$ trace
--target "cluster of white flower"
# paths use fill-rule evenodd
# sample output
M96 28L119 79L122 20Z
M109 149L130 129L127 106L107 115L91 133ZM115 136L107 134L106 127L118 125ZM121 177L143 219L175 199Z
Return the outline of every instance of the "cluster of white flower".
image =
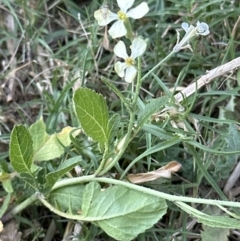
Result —
M99 26L104 26L108 25L112 21L116 20L116 21L111 27L108 32L112 37L113 38L118 38L126 35L127 33L126 26L125 28L124 21L128 18L139 19L141 18L148 13L149 9L149 8L146 2L141 3L141 4L134 8L128 11L128 10L133 4L135 0L117 0L118 5L120 9L117 13L117 14L110 11L106 5L102 6L99 10L95 11L94 16L98 22Z
M108 31L112 38L119 38L127 35L127 30L125 24L125 22L128 18L139 19L148 13L149 9L147 2L143 2L135 8L130 9L132 6L135 0L117 0L118 5L120 9L116 14L110 11L107 5L103 5L99 10L95 11L94 16L100 26L107 26L110 22L115 21L112 25ZM115 69L116 73L128 83L132 83L137 73L136 62L136 58L142 56L146 49L147 45L146 41L141 38L142 37L138 37L132 40L131 50L131 54L132 55L128 56L125 45L123 41L119 41L114 48L115 55L119 57L124 59L124 63L119 61L115 63ZM197 22L197 26L189 25L187 23L183 23L182 26L186 33L182 40L175 45L172 51L177 52L184 48L192 48L188 43L190 38L196 35L205 35L209 34L208 24L202 22L202 23Z
M149 8L146 2L142 2L141 4L136 7L129 10L132 6L135 0L117 0L118 5L120 9L117 14L110 11L106 6L102 6L99 10L95 11L94 16L97 20L100 26L105 26L114 20L115 22L111 27L108 32L112 38L118 38L127 35L127 30L125 26L124 22L127 18L140 19L149 12ZM132 41L131 51L131 55L128 56L125 45L123 41L119 41L114 48L115 55L119 57L124 59L124 63L119 61L115 63L115 71L120 77L124 77L125 82L131 83L134 79L136 77L137 71L135 63L136 58L141 56L145 52L147 45L145 41L142 38L138 37Z

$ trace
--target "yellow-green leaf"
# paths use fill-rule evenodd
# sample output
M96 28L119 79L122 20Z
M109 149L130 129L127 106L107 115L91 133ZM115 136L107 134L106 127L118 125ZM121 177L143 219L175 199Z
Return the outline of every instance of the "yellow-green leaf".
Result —
M68 147L71 143L70 134L75 128L67 126L68 127L63 128L61 132L50 135L47 134L45 125L42 119L40 119L40 120L33 124L29 129L29 131L32 137L33 141L34 153L33 160L36 161L43 161L50 160L56 158L60 156L64 153L64 147L62 146ZM76 131L71 134L75 137L81 131Z

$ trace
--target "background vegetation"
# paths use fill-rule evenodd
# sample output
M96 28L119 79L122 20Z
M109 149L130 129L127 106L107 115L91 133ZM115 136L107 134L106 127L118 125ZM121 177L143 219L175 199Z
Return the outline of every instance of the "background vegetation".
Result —
M23 124L29 126L42 116L49 134L60 131L65 126L79 127L73 108L72 94L78 87L85 86L105 96L110 111L121 114L123 130L129 118L119 99L101 80L101 76L105 76L113 82L127 97L131 90L128 85L115 74L113 66L116 59L113 54L113 47L118 41L106 38L104 28L98 26L92 14L104 3L100 0L84 1L62 0L57 1L17 0L3 0L0 4L1 17L0 22L0 72L0 153L1 169L10 173L14 190L9 208L15 206L31 194L23 182L16 178L9 162L9 144L11 132L15 124ZM164 130L168 133L175 133L183 137L183 141L179 144L168 147L139 161L131 168L130 173L153 171L174 160L182 165L181 170L170 179L159 179L145 185L157 190L177 195L225 200L239 201L239 186L238 161L239 155L228 155L224 152L240 151L240 138L238 122L240 118L239 107L240 71L236 70L216 78L213 82L201 89L182 103L185 109L184 115L176 114L173 118L178 125L167 121ZM198 21L208 23L211 32L208 36L194 38L191 42L193 52L187 49L177 53L155 72L156 77L150 76L143 83L140 96L143 102L166 94L159 84L159 80L171 90L176 92L189 85L206 72L238 57L240 52L240 1L206 0L202 1L188 0L147 0L150 10L144 18L133 22L134 30L148 40L148 47L143 59L143 74L152 68L168 54L175 45L177 40L176 29L180 29L182 22L194 24ZM0 236L2 240L73 240L75 223L61 218L40 205L32 205L18 214L6 229L6 233ZM240 240L240 229L208 229L170 202L168 212L155 226L138 236L137 240ZM68 156L82 155L83 159L82 167L84 175L91 174L96 170L100 159L97 148L83 133L75 140L62 157L44 164L46 169L53 170ZM121 170L126 169L130 162L152 145L159 143L159 138L155 135L148 139L141 131L128 147L120 162ZM89 223L83 223L79 235L75 229L75 240L112 240L100 228ZM192 138L202 146L196 146L193 152L184 144L184 138ZM221 213L221 210L199 205L193 206L209 214ZM115 1L108 1L109 9L116 9L117 5ZM0 202L3 202L6 192L0 187ZM63 239L71 234L71 239ZM136 5L142 1L135 0ZM22 232L21 238L16 234ZM112 173L119 171L113 168ZM119 138L125 133L119 133ZM223 239L217 239L217 234ZM80 23L78 18L80 12ZM234 211L239 215L239 211Z

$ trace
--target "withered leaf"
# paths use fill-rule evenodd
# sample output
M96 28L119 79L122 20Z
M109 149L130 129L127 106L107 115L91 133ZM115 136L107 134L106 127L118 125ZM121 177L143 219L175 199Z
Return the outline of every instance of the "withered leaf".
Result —
M176 172L181 168L181 164L175 161L172 161L166 165L156 170L149 172L146 173L130 174L127 176L129 180L133 183L137 183L135 184L142 183L152 181L162 177L166 178L170 178L171 177L171 173Z

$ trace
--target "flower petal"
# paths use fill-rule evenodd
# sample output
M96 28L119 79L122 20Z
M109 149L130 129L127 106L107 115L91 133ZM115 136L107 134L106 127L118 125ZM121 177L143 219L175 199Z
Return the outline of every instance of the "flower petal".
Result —
M187 23L182 23L182 25L181 25L185 32L186 32L185 36L186 35L190 32L191 32L191 31L195 33L195 31L192 31L196 28L192 25L185 25L185 26L183 25Z
M127 64L126 66L125 62L121 62L119 61L115 63L114 68L116 72L120 77L124 77L125 71L126 67L127 69Z
M139 38L135 38L132 42L131 50L131 54L130 58L135 59L140 56L145 52L147 45L147 44L142 38L138 37Z
M109 10L108 11L106 15L104 17L104 15L101 10L100 8L99 10L95 11L94 14L95 19L98 21L98 25L103 26L105 26L111 22L117 19L118 19L118 15L114 13Z
M132 83L135 77L136 77L137 71L135 67L134 66L130 66L126 68L125 78L124 78L127 83Z
M135 0L117 0L118 5L120 8L122 12L126 13L128 9L132 6Z
M199 20L197 23L197 28L198 34L205 36L209 34L210 33L208 24L207 24L203 22L199 23Z
M128 59L128 53L127 55L126 47L123 41L119 41L114 47L114 51L113 49L115 55L119 57L124 59L124 61L127 57Z
M111 36L113 38L118 38L123 36L127 34L127 30L126 29L123 21L121 20L119 20L115 22L111 27L108 32Z
M183 31L188 32L189 24L185 22L184 21L181 25L181 27L185 30Z
M148 13L149 9L148 4L146 2L142 2L141 4L136 7L132 9L128 12L126 13L127 17L130 17L134 19L139 19L141 18Z

